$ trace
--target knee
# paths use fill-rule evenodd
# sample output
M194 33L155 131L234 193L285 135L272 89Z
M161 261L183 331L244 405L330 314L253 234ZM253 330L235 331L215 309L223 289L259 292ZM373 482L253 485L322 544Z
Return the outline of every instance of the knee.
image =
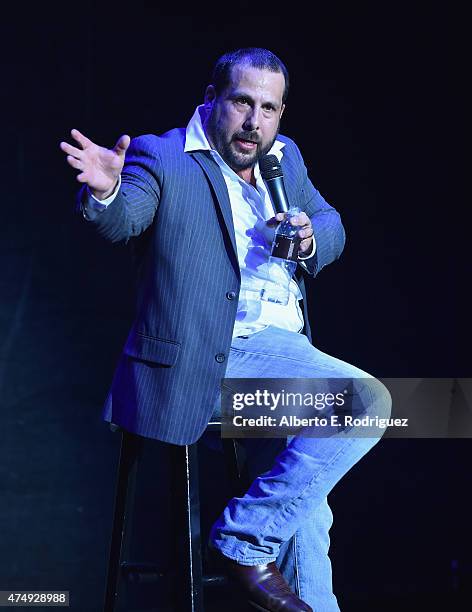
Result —
M362 378L351 379L354 383L353 390L353 394L351 400L351 404L348 403L351 415L357 417L365 416L383 418L390 418L392 407L392 399L389 391L385 385L373 376L366 376Z
M369 415L374 417L376 416L380 419L386 419L390 418L392 410L392 398L390 393L386 386L376 378L370 378L364 381L369 392L370 398L367 411Z
M392 409L392 400L390 392L385 385L375 378L365 381L371 399L367 403L366 415L373 419L363 433L371 440L372 445L377 443L383 436L386 430L386 424L391 415Z

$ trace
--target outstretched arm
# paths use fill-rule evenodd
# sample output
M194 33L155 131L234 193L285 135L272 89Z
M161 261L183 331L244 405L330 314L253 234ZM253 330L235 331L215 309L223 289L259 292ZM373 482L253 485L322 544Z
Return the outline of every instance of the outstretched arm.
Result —
M61 142L60 147L67 155L67 162L75 169L80 171L76 178L81 183L86 183L94 196L100 200L106 199L115 189L124 164L126 151L130 143L130 137L126 135L121 136L113 149L107 149L96 144L75 129L70 131L72 138L78 143L79 148L66 142Z
M86 217L104 238L113 242L126 242L132 237L140 235L152 222L157 208L160 194L160 178L161 166L155 143L157 137L143 136L130 141L128 136L121 136L112 150L100 147L74 129L72 134L82 148L74 147L66 143L61 143L61 149L68 154L67 160L70 165L80 171L76 179L85 185L79 193L79 209L86 212ZM106 199L112 194L110 199L101 206L92 196L101 201ZM122 183L117 190L120 174Z

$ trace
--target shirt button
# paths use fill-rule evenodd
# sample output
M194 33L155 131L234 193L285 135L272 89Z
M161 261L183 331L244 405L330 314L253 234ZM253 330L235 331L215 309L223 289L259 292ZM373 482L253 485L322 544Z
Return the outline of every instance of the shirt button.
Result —
M233 291L229 291L226 293L226 297L228 300L232 300L235 299L236 295L237 294Z
M223 353L220 353L216 354L215 358L218 363L223 363L225 360L225 355Z

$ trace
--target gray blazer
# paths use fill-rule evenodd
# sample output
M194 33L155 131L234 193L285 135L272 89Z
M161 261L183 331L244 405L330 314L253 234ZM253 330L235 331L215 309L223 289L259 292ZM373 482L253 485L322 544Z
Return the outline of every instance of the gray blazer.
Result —
M240 278L231 208L226 185L218 165L207 151L184 153L185 129L174 129L161 136L147 135L133 139L127 153L121 187L115 201L89 221L104 238L113 242L128 242L136 255L138 281L136 316L117 366L105 406L104 418L133 433L177 444L193 443L201 436L212 413L225 372L237 309ZM326 265L340 256L344 245L345 235L339 215L323 198L309 180L300 152L292 139L278 136L285 144L282 166L288 199L311 217L317 246L315 256L306 260L304 274L314 276ZM304 286L301 269L297 275L304 296ZM310 335L305 301L306 334ZM88 197L83 189L78 200Z

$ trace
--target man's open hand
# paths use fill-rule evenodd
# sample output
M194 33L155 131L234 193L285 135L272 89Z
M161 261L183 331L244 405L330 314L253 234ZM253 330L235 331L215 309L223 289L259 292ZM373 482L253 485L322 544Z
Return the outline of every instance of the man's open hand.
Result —
M80 171L76 178L80 183L86 183L95 197L102 200L106 198L113 193L124 165L125 153L130 143L130 137L126 135L120 137L113 149L107 149L94 143L74 128L71 132L72 138L79 144L80 148L71 145L65 142L60 142L60 147L67 155L67 162L74 168Z

